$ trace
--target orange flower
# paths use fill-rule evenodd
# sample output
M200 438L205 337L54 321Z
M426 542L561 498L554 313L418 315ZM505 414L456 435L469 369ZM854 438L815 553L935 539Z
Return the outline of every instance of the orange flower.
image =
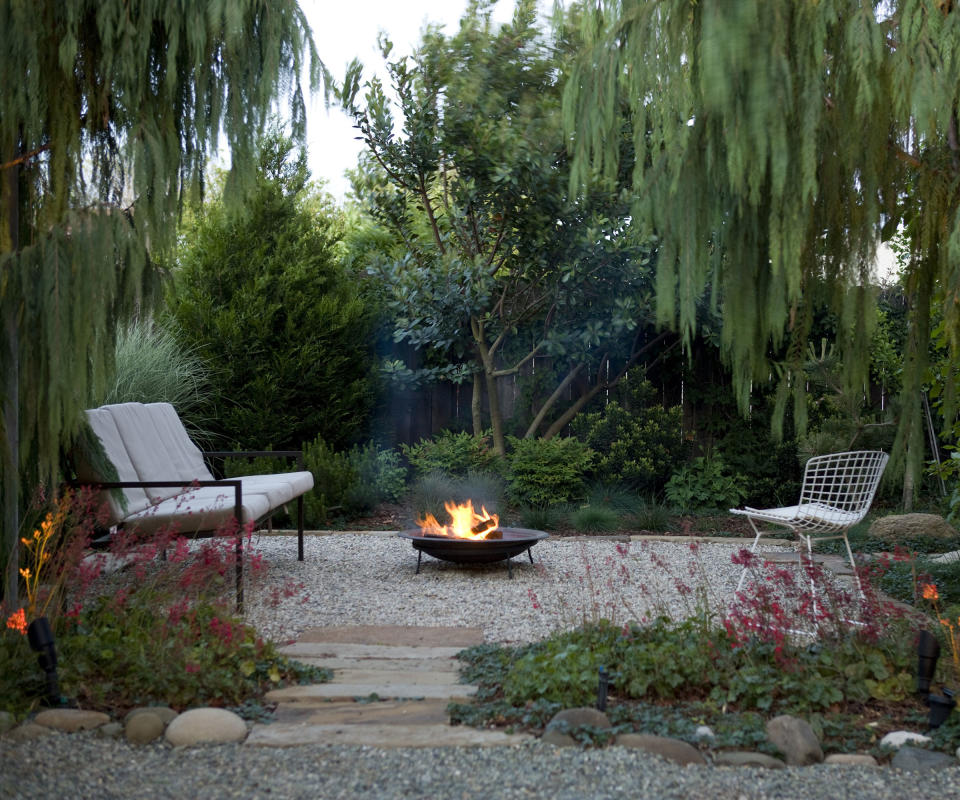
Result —
M931 584L923 584L922 589L922 597L926 600L935 601L939 599L938 591L935 585Z
M18 631L22 635L26 635L27 631L27 626L24 609L21 608L9 617L6 622L6 627L10 629Z

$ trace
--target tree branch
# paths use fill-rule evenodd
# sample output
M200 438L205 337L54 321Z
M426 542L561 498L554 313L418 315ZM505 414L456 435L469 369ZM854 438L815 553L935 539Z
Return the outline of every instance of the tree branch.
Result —
M27 162L34 157L50 149L50 145L49 143L23 154L17 158L7 162L0 164L0 170L5 170Z

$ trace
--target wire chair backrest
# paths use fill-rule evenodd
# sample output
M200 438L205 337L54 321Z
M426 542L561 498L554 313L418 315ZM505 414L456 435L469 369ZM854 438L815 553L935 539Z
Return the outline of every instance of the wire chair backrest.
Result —
M806 464L800 502L801 509L808 504L826 507L857 515L861 520L870 508L889 457L884 451L852 451L812 457Z

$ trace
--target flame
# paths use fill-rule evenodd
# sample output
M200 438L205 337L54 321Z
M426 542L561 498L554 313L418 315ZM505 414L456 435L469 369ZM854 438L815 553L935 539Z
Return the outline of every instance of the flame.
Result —
M464 504L458 505L452 502L446 502L444 506L451 519L451 525L441 525L432 514L427 514L425 519L417 520L417 524L424 535L443 536L468 539L484 539L498 529L499 523L499 517L488 513L485 507L481 507L479 515L475 511L471 500L467 500Z

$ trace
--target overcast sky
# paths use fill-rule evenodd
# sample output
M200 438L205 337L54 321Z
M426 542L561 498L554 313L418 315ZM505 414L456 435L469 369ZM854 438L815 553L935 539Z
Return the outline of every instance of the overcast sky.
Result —
M320 57L338 80L342 80L347 64L356 56L367 68L364 73L368 77L372 69L383 64L376 46L378 32L385 31L393 43L395 54L408 54L419 41L422 29L427 22L442 24L447 34L454 33L467 4L465 0L300 0L300 6L308 18ZM343 170L354 167L361 147L350 119L338 108L325 109L322 96L308 101L308 151L309 165L314 178L324 178L327 182L327 190L340 201L350 186L343 175ZM502 22L511 19L514 0L499 0L495 6L493 19Z

